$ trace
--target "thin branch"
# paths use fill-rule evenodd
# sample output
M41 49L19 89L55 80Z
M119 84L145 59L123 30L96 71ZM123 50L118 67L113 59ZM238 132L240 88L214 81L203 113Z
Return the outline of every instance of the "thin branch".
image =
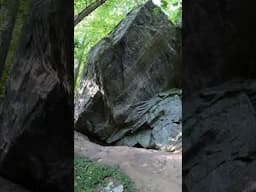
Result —
M99 0L91 4L80 12L79 14L74 17L74 26L75 26L79 23L87 16L100 6L106 2L108 0Z

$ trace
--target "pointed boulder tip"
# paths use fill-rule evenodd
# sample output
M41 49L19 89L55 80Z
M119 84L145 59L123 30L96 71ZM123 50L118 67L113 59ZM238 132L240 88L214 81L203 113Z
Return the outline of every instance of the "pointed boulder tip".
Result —
M152 0L148 0L145 4L145 8L146 7L150 9L154 8L156 6L153 2Z

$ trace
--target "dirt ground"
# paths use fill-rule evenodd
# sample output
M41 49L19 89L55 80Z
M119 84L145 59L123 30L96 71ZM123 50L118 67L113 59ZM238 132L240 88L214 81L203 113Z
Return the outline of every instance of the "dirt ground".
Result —
M102 146L95 144L91 142L83 135L75 131L75 156L86 157L93 160L111 165L118 164L123 171L134 181L135 185L139 192L182 192L182 157L181 153L176 153L176 154L160 151L144 149L128 147L124 146L121 147L117 146Z

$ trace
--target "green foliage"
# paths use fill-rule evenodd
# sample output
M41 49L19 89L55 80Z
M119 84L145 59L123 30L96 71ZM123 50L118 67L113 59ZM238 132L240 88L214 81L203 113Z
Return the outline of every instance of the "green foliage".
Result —
M92 3L96 1L97 0L75 0L74 3L75 8L74 10L74 14L76 15L80 12L86 7L90 5Z
M110 178L115 181L123 185L124 187L124 191L127 192L134 192L135 190L129 178L125 175L122 172L117 166L109 166L102 164L96 163L86 159L79 158L75 158L75 171L74 186L75 192L96 192L96 189L98 185L103 186L107 186L108 182L107 178Z
M176 23L182 16L182 1L180 0L161 0L160 3L162 5L160 5L163 11L167 14L169 19L173 22Z
M103 5L98 8L77 25L75 29L74 40L74 61L75 65L79 66L78 75L75 84L75 89L77 92L77 88L80 82L81 75L85 64L87 55L89 51L93 46L110 32L126 15L130 11L137 5L135 0L107 0ZM172 22L176 23L179 18L181 18L181 0L153 0L153 2L159 6L166 13L168 17ZM77 14L87 6L96 0L75 0L75 14ZM138 4L142 4L148 1L147 0L137 0ZM156 15L161 9L157 9L153 11Z

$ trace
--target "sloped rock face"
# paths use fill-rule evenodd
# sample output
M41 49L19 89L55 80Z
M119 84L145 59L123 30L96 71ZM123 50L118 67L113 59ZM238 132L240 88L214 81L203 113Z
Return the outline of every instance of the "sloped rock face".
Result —
M128 14L126 18L106 37L103 39L90 51L77 96L75 102L75 113L76 123L75 128L93 138L111 143L121 139L123 135L113 139L113 134L122 130L126 133L136 122L140 125L134 111L141 101L145 101L150 99L159 93L180 85L180 42L178 33L174 25L168 21L167 16L162 13L159 8L150 1L144 5L137 8ZM143 125L133 127L134 131L143 127Z
M255 111L256 107L256 81L231 81L217 87L207 89L184 100L183 106L186 110L183 113L183 140L187 141L183 143L183 175L184 191L192 192L202 191L209 192L213 190L220 192L251 191L255 191L256 147L256 115ZM247 190L245 189L253 188L254 185L254 190Z
M66 25L67 22L72 23L73 19L70 9L73 4L69 1L63 1L59 0L55 1L48 0L44 1L33 0L28 20L23 30L12 72L6 90L7 92L0 113L0 174L13 181L21 184L34 191L65 191L69 192L73 190L73 73L73 62L72 47L73 43L72 39L73 33L72 27Z

